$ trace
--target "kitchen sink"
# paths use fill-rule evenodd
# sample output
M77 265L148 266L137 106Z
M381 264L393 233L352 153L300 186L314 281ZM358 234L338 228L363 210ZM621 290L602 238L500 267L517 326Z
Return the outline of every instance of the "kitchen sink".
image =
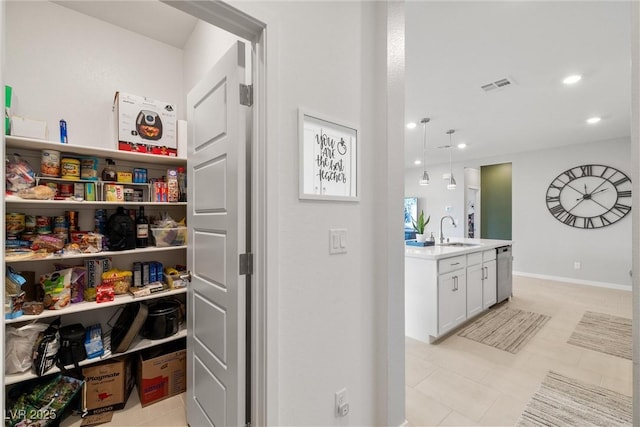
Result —
M447 243L442 243L438 245L440 246L459 247L471 247L480 246L480 244L471 243L455 242L451 242Z

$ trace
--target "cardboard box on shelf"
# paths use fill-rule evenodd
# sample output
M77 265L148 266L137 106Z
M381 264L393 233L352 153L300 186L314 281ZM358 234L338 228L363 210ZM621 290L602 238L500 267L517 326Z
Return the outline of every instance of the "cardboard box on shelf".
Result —
M155 100L145 97L116 91L113 107L115 118L118 149L124 151L130 151L171 156L177 156L177 116L175 104Z
M175 395L186 391L186 355L185 340L180 340L171 344L154 348L147 351L143 351L138 354L137 377L137 386L140 400L142 407L149 405ZM161 354L157 354L159 350L164 350Z
M123 409L135 384L135 377L133 373L133 361L132 357L127 356L116 359L112 359L107 362L96 365L87 366L82 369L82 373L85 378L82 403L83 409L88 415Z

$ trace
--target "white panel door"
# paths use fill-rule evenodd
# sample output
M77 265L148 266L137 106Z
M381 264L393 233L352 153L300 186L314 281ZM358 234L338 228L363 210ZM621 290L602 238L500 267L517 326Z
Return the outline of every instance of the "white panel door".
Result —
M240 426L245 424L245 356L246 320L245 295L246 277L239 273L239 255L246 252L246 182L246 120L248 108L239 104L239 85L244 82L244 44L238 42L191 91L187 97L189 131L188 136L188 212L189 240L187 257L192 279L189 289L187 310L188 324L187 351L187 421L192 427L217 426Z
M467 318L474 316L482 311L483 307L483 279L485 271L483 268L482 264L477 264L466 268L467 275L466 280L466 294L467 305L466 310L467 314Z
M483 266L484 275L483 276L483 308L485 309L489 307L497 302L497 284L496 261L492 260L484 263Z

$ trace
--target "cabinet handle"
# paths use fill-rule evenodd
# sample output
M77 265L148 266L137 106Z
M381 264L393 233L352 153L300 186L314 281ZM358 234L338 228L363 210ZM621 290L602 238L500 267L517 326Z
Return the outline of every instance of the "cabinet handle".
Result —
M459 263L461 262L457 262L455 263L451 263L450 266L453 266L461 264Z
M488 267L483 267L483 269L485 273L484 278L483 276L483 280L486 279L488 279Z

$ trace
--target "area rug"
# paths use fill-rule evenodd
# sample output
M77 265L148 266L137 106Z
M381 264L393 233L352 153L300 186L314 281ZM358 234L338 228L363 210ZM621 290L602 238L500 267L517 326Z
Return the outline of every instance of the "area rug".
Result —
M516 424L518 426L632 426L632 402L631 397L597 386L585 383L550 371L545 378L540 388L533 396Z
M605 314L587 311L585 313L567 342L570 344L631 360L632 358L632 324L631 319Z
M502 306L489 312L459 332L458 335L514 354L520 350L550 318L550 316L508 307L509 306Z

